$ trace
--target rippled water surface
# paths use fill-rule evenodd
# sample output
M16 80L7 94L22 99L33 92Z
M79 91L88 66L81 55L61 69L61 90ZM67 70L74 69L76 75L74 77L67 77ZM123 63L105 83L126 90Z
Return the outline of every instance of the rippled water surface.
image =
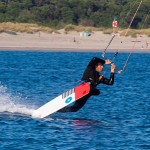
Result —
M44 150L59 150L57 149L70 150L78 149L85 150L150 150L150 97L149 93L150 87L150 53L134 53L131 58L125 71L123 74L115 74L115 82L114 86L100 85L98 87L101 91L101 95L91 97L83 108L79 111L75 113L56 113L43 119L34 119L30 116L34 110L63 92L77 85L88 62L93 56L100 56L100 53L92 52L48 52L0 51L0 136L0 150L19 150L23 149ZM118 68L122 68L128 55L127 53L119 53L115 62ZM104 75L109 77L110 66L106 66L103 72ZM113 53L110 53L106 56L113 59Z

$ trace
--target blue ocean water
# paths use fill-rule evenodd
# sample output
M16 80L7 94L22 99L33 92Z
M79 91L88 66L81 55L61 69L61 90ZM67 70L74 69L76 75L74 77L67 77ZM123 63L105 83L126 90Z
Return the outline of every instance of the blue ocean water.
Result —
M33 119L31 116L32 112L39 107L53 98L78 84L84 70L91 58L95 56L99 57L101 53L95 52L52 52L12 51L0 51L0 136L0 150L61 150L127 150L146 150L150 149L150 97L149 93L150 87L150 64L150 53L133 53L124 74L115 74L115 83L113 86L101 85L97 86L101 91L101 95L91 97L82 109L75 113L56 113L43 119ZM118 68L122 68L129 53L119 53L115 62ZM106 66L103 72L104 75L109 77L110 66ZM108 53L107 55L110 59L113 58L113 53Z

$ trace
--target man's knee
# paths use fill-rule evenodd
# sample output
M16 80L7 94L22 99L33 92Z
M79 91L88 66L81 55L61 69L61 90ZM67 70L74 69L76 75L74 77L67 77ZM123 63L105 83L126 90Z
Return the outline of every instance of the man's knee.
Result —
M95 88L96 89L91 90L91 95L99 95L100 94L100 90L99 90Z

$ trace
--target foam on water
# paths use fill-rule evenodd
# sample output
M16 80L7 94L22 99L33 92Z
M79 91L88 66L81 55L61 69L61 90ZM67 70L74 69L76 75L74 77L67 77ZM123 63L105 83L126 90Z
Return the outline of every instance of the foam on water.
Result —
M2 85L0 85L0 113L4 113L6 112L13 113L17 113L27 115L31 115L33 111L33 109L31 108L28 107L30 106L23 104L21 104L17 102L19 97L21 99L20 97L16 96L12 96L10 92L9 94L7 91L7 87L6 87Z

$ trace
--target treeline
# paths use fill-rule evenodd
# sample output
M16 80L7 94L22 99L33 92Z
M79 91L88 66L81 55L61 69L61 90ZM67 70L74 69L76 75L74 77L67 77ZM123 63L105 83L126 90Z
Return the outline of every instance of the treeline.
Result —
M111 23L115 16L119 23L119 27L126 28L129 24L141 0L0 0L0 22L12 22L31 23L35 23L44 25L52 27L59 28L63 27L68 24L69 24L98 27L112 27ZM149 0L144 0L138 13L133 22L131 27L135 29L142 28L150 28L150 24L149 13L150 4Z

